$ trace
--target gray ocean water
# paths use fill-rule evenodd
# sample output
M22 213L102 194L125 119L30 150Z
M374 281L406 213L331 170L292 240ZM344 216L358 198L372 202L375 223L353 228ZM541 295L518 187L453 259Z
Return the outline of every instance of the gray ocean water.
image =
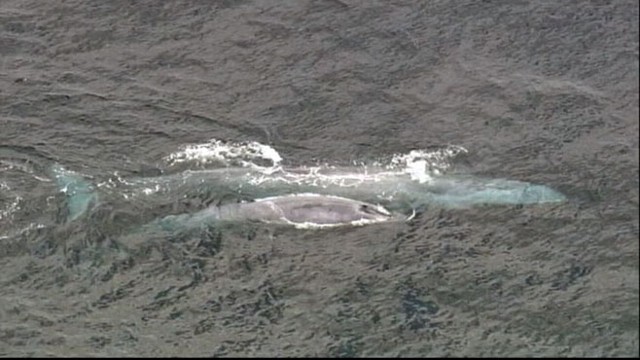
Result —
M459 356L639 356L638 1L615 1L59 1L0 0L0 356ZM474 175L515 179L548 185L568 196L566 203L525 206L485 206L462 209L427 208L411 222L317 231L256 226L207 231L179 238L126 235L125 225L168 214L199 209L234 194L199 194L142 205L101 207L80 224L61 224L61 194L45 179L48 164L59 162L99 181L111 175L142 176L158 174L158 160L185 145L214 139L267 143L289 160L301 164L321 161L341 163L448 144L463 146L470 151L459 165Z

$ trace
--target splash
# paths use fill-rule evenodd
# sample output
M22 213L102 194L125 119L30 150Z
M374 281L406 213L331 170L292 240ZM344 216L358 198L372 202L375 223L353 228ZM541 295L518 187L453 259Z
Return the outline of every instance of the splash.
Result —
M169 155L163 159L170 165L182 163L194 163L200 165L218 163L224 166L238 166L262 168L265 167L258 164L263 161L270 162L270 167L277 167L283 159L278 152L270 146L255 142L228 142L216 139L212 139L209 143L189 145L180 150Z
M432 180L432 176L436 175L440 175L447 171L451 166L452 160L459 155L468 153L468 150L463 147L455 145L450 145L443 148L430 151L424 150L413 150L406 154L395 154L392 158L388 167L394 169L400 168L405 173L409 175L411 179L420 183L426 183Z
M0 198L0 205L3 205L0 208L0 221L6 221L11 219L16 212L20 210L20 204L23 200L21 196L16 195L11 198L5 196L5 194L9 194L11 189L10 189L9 185L4 182L0 182L0 191L2 195Z
M8 239L23 235L32 230L41 228L42 224L30 223L25 226L24 217L28 206L23 194L32 192L34 188L31 187L43 182L51 182L46 178L38 175L38 169L37 165L17 152L10 151L10 152L2 152L0 156L7 156L7 158L0 158L0 195L0 239ZM17 230L11 228L23 227ZM33 178L38 182L32 182Z
M469 152L464 148L455 144L432 150L417 149L403 154L395 154L389 158L375 160L369 164L364 163L350 167L348 171L341 171L342 168L326 164L318 166L301 166L293 170L282 167L282 157L277 150L270 146L256 142L229 142L216 139L212 139L208 143L188 145L164 158L169 165L184 163L196 165L211 164L217 164L223 167L239 166L255 170L265 175L264 177L256 176L252 181L256 184L272 180L274 175L281 176L283 181L294 183L299 182L307 183L312 179L320 183L327 182L346 187L359 185L363 179L369 180L373 177L407 174L413 180L423 183L428 182L433 176L442 174L450 168L453 159L460 154ZM270 165L265 167L264 162Z

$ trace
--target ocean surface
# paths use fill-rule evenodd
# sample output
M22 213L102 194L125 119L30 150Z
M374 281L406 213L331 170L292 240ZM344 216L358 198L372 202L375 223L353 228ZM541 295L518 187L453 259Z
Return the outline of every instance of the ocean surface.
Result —
M0 356L145 356L514 357L618 357L639 355L639 22L638 1L208 1L48 1L0 0ZM545 185L567 196L564 202L517 205L499 204L449 208L435 204L418 209L412 221L326 229L297 229L252 223L225 228L209 227L180 236L131 232L132 227L167 215L198 211L209 205L251 200L241 192L186 185L163 193L147 187L132 201L123 179L158 178L211 168L213 162L247 155L220 151L226 143L245 150L253 144L288 166L388 163L415 150L436 154L448 148L464 149L463 155L447 158L442 171L486 178L502 178ZM65 222L65 196L56 186L49 169L57 163L80 174L107 193L102 203L79 221ZM252 157L251 165L264 166Z

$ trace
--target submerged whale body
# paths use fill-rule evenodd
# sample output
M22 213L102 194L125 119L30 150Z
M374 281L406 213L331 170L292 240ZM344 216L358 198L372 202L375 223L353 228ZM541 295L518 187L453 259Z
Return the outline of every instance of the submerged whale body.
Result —
M435 203L453 208L462 207L470 205L491 204L524 205L561 202L566 200L565 196L557 191L546 186L513 180L501 179L489 179L466 176L442 176L432 180L429 184L410 185L414 190L410 192L420 205L427 203ZM417 191L419 187L423 187L424 191Z

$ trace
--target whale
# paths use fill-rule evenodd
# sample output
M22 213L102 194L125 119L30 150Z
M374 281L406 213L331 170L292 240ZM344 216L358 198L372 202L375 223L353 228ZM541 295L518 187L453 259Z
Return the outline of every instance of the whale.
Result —
M50 168L60 190L67 194L68 218L72 220L85 213L90 206L99 200L98 190L131 199L139 198L146 199L153 196L165 197L194 190L216 193L232 193L241 198L256 199L293 194L314 193L320 195L330 195L382 205L387 209L407 214L414 210L430 206L440 206L446 208L463 208L479 205L526 205L563 202L567 199L563 194L547 186L516 180L492 179L460 174L434 176L427 181L417 181L407 174L387 171L383 169L329 168L280 168L272 169L238 168L223 168L203 170L189 170L174 174L138 178L118 179L116 185L109 183L91 184L81 175L57 164Z
M435 206L450 208L464 208L479 205L527 205L564 202L566 198L563 194L547 186L523 181L498 178L494 179L462 174L446 174L433 176L424 181L415 180L410 174L378 168L335 167L313 168L276 168L272 169L228 167L202 170L189 170L178 173L157 176L122 179L112 189L121 195L128 198L140 196L166 196L173 192L187 192L194 189L216 193L234 193L241 197L252 198L310 192L321 194L341 196L367 202L382 204L394 210L408 212L414 209Z
M373 159L335 166L330 164L300 165L284 162L278 151L270 146L256 142L238 142L213 139L208 143L187 145L163 158L159 166L152 169L145 166L145 173L154 172L153 176L120 176L118 171L92 183L83 176L56 163L49 169L60 190L66 194L66 220L72 222L81 217L99 203L126 200L131 206L145 208L154 204L165 205L178 199L186 199L187 203L202 201L208 206L213 199L220 200L230 197L241 203L212 206L191 213L172 215L166 218L156 218L157 225L183 223L191 226L199 222L257 221L296 224L312 223L321 226L359 222L374 222L389 218L384 212L366 213L366 209L383 209L391 214L409 214L435 207L454 209L478 206L531 205L563 203L567 200L564 194L548 186L514 179L490 178L458 172L466 168L454 166L454 158L469 151L460 146L450 145L428 149L415 149L405 153Z

